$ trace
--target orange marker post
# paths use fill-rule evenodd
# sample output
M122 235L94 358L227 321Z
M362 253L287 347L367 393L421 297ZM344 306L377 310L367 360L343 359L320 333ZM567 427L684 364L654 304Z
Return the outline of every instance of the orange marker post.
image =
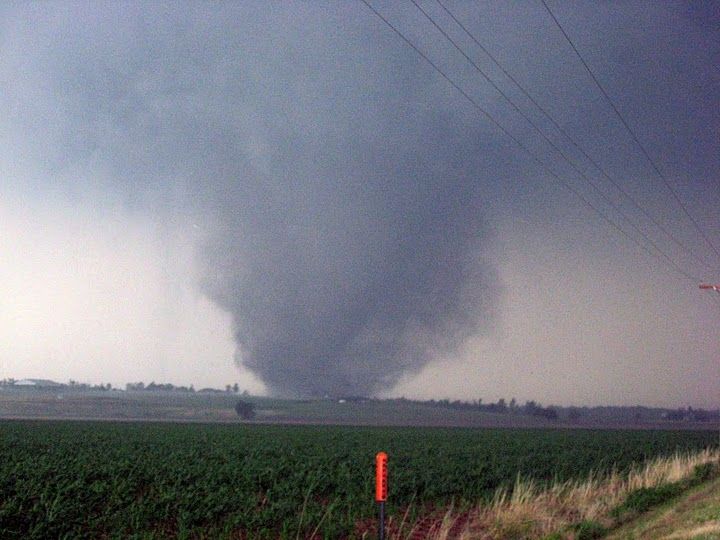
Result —
M375 499L379 506L379 539L384 540L385 526L385 503L387 499L388 485L388 472L387 465L388 457L385 452L379 452L376 456L376 476Z

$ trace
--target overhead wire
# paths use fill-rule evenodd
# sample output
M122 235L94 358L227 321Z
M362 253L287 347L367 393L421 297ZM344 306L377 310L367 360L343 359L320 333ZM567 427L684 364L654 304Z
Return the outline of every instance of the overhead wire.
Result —
M707 244L708 244L718 257L720 257L720 252L710 240L706 234L692 215L675 190L652 158L647 150L621 113L607 92L585 60L569 36L548 5L545 0L540 0L551 17L555 24L561 32L600 91L625 128L631 136L655 172L670 192L675 200L682 209L684 213Z
M710 267L706 260L701 258L685 245L669 230L651 214L614 178L577 142L527 90L496 58L441 0L435 0L445 12L463 31L522 93L585 158L638 210L676 245L697 262L708 268Z
M510 132L453 80L417 46L366 0L359 0L376 16L396 34L438 73L476 109L515 143L519 147L523 150L548 174L576 196L588 207L597 214L614 229L642 249L651 256L657 258L657 255L630 235L602 211L597 208L574 187L558 175L533 153L529 148ZM671 258L666 261L674 271L694 283L700 281L698 277L687 272L674 263Z
M670 256L663 250L644 232L631 220L624 210L611 199L571 160L569 156L548 137L532 118L525 114L520 108L480 67L460 46L433 18L416 0L410 0L413 4L422 14L453 46L473 67L513 108L517 113L521 115L548 144L576 171L579 176L593 188L607 204L626 220L635 231L640 235L657 251L665 258L670 260ZM710 267L706 262L696 257L688 250L689 254L709 269Z

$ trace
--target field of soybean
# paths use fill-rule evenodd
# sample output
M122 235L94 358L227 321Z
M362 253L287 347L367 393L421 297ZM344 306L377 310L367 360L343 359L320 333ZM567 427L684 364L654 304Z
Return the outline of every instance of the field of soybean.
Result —
M466 429L176 424L84 422L0 421L0 538L312 538L355 538L375 515L373 466L375 454L382 449L389 454L389 515L399 516L410 506L414 514L453 503L457 507L490 497L499 486L511 486L518 475L544 481L584 477L591 471L627 470L632 464L660 455L712 446L717 443L717 432L671 431Z

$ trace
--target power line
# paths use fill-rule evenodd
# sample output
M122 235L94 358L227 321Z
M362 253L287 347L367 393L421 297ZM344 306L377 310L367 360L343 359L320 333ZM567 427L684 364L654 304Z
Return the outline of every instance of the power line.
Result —
M610 218L598 209L570 184L555 173L546 165L525 145L503 126L456 83L408 38L379 12L366 0L359 0L367 7L436 71L494 125L506 135L518 146L523 150L544 170L552 177L575 195L587 206L596 213L621 234L652 256L657 257L654 253L626 232ZM675 271L694 283L698 282L699 278L690 274L679 267L668 257L668 262Z
M472 59L444 29L418 4L416 0L410 0L413 4L430 22L463 56L484 78L513 108L517 113L521 115L552 148L559 153L566 162L601 196L606 203L630 223L631 227L639 234L656 250L661 253L664 258L669 259L671 258L632 221L624 211L617 205L562 151L542 130L533 120L522 111L519 107ZM710 268L703 260L696 258L696 260ZM695 257L693 253L688 251L691 256Z
M651 157L648 152L635 133L631 128L591 69L578 50L569 36L551 10L545 0L541 0L543 5L577 56L588 73L626 129L630 134L656 173L661 179L683 211L693 224L695 228L700 234L705 241L720 258L720 253L690 213L685 205Z
M649 213L631 194L627 192L617 180L611 177L609 173L588 154L547 111L500 63L492 54L445 5L441 0L435 0L440 6L464 32L488 57L502 72L542 113L553 125L599 172L649 220L661 231L671 239L675 244L692 257L706 267L711 268L707 262L696 255Z

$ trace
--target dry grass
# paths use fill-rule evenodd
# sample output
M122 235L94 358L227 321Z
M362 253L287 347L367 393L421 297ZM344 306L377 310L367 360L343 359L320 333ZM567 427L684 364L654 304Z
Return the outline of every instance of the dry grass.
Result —
M431 540L496 540L505 539L522 540L541 539L555 532L565 530L572 524L587 520L610 524L609 512L623 502L628 493L639 488L647 488L681 480L690 477L697 465L711 462L720 463L720 450L706 450L698 453L676 455L672 457L656 459L641 466L624 475L615 472L604 476L590 475L586 480L557 483L546 489L541 489L534 481L518 478L512 490L501 489L496 492L491 502L477 507L469 514L458 514L451 509L440 519L424 538ZM396 536L397 540L419 538L416 534L400 534ZM561 533L563 538L572 538L572 532Z
M682 531L663 537L662 540L686 540L709 535L712 534L716 534L720 533L720 521L714 521L683 531Z

